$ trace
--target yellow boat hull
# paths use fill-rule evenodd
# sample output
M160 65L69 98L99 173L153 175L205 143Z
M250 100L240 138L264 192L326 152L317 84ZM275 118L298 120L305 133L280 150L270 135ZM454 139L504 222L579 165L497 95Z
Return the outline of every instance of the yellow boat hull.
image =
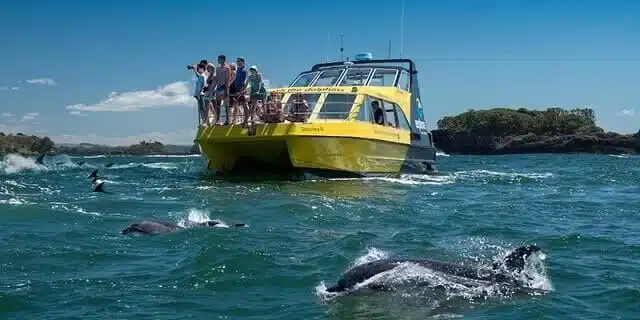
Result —
M384 175L404 173L423 173L432 170L435 162L435 150L413 147L399 129L371 125L367 123L340 123L303 124L299 123L256 124L254 135L249 135L249 131L241 126L209 127L200 129L197 139L204 154L208 160L208 169L220 172L247 171L266 172L285 172L306 171L324 176L351 176Z

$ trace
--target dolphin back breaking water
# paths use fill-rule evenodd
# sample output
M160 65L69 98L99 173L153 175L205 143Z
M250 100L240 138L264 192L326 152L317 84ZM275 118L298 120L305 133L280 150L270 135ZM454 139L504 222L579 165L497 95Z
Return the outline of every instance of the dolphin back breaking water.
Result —
M517 248L500 261L494 263L492 268L476 268L453 263L433 260L421 259L403 259L399 258L378 260L359 265L347 271L337 283L337 284L328 288L327 292L339 292L352 290L356 285L384 272L392 270L402 263L412 263L431 270L459 277L495 283L510 284L518 287L522 282L518 275L523 271L527 259L532 254L540 251L540 248L534 245L530 245ZM375 285L368 286L373 289L385 289L385 285Z

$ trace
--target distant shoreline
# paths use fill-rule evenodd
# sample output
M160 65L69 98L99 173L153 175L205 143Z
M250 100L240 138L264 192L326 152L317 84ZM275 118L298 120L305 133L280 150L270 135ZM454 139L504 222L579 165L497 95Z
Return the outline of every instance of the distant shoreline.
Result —
M56 145L49 137L28 136L19 133L14 135L1 133L0 136L0 156L4 157L9 154L19 154L23 156L37 156L42 154L46 154L51 156L58 155L81 156L117 156L121 155L128 156L134 155L147 156L178 156L197 155L201 153L196 145L165 145L157 141L148 142L143 140L140 143L127 146L110 146L84 143L76 144L64 144Z
M621 134L613 132L606 132L595 124L595 112L589 108L582 109L566 110L558 108L552 108L542 111L537 110L496 108L487 110L472 110L450 117L445 117L438 122L439 128L431 131L436 148L448 154L488 155L551 153L629 154L640 154L640 131L635 134Z

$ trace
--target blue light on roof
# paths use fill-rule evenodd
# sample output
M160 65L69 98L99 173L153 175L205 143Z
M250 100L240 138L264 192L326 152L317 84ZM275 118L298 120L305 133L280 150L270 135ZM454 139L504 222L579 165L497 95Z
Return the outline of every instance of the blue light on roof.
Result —
M355 55L355 59L356 61L371 60L373 59L372 54L368 52L363 52Z

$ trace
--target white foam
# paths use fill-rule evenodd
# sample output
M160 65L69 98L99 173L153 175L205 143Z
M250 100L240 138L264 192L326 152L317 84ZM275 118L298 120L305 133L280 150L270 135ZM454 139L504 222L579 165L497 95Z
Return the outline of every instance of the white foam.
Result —
M29 202L22 200L18 198L11 198L7 200L0 200L0 204L19 205L29 204Z
M48 169L44 166L40 165L35 162L35 158L29 158L16 154L8 154L0 163L0 169L4 171L7 174L12 174L20 172L24 170L45 170Z
M101 214L97 212L92 212L85 209L77 205L64 203L56 202L51 202L50 205L51 205L51 209L57 210L61 210L83 214L94 215L100 216Z
M426 174L422 175L418 174L401 174L398 178L394 177L374 177L352 178L332 178L327 180L336 181L382 181L390 183L394 183L406 185L441 185L450 184L455 182L455 177L450 175L432 175ZM316 182L321 182L324 180L314 180L309 181Z
M204 210L195 208L191 208L187 210L187 211L185 216L178 221L177 225L187 228L195 224L210 221L216 221L219 223L214 227L228 228L229 226L224 222L220 220L216 219L211 219L208 212Z
M173 170L177 169L177 166L175 166L175 163L161 162L157 162L159 163L131 163L114 165L109 168L112 169L127 169L141 167L156 169Z
M512 179L524 178L535 179L545 179L555 177L555 174L549 172L539 173L533 173L511 172L505 172L486 170L483 169L479 170L462 171L454 172L454 176L461 178L470 178L474 179L481 178L494 177L498 177Z

